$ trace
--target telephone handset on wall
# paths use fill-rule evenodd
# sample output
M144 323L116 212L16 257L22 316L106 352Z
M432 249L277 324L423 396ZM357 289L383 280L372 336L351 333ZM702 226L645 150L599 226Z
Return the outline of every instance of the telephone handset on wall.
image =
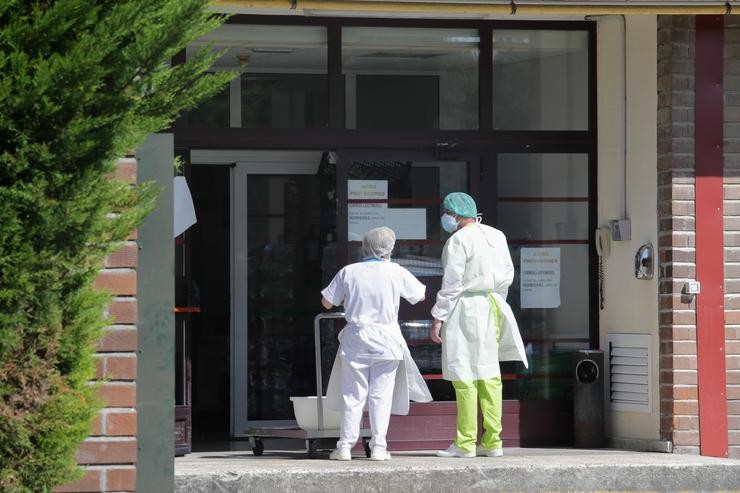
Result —
M611 230L607 228L601 228L596 230L595 235L595 245L598 256L598 285L599 293L600 309L604 309L604 259L610 255L611 241Z
M595 233L595 244L597 253L599 257L607 257L610 255L611 239L611 233L610 229L606 228L597 229Z

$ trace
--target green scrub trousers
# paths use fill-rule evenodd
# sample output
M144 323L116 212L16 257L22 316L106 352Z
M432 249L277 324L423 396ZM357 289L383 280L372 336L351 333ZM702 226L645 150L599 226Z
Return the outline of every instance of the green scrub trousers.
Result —
M502 412L502 384L501 377L495 377L484 380L468 381L452 381L456 396L457 408L457 430L455 444L458 448L467 452L475 452L478 432L478 401L480 401L484 431L481 442L481 446L487 449L495 449L502 448L502 442L500 436L502 428L501 422Z
M456 396L457 410L457 428L455 444L458 448L467 452L475 452L478 432L478 402L480 402L484 431L481 441L481 447L488 449L497 449L502 448L502 442L500 436L502 429L502 381L500 376L483 380L467 381L452 381ZM497 339L500 340L502 319L500 310L493 297L488 295L491 306L497 333Z

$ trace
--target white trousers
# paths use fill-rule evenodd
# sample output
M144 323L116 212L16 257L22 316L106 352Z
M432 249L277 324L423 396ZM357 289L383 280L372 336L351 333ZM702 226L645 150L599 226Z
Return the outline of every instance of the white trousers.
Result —
M386 436L390 418L396 372L400 363L400 360L351 360L340 354L342 361L341 383L344 408L340 431L340 438L337 444L338 448L346 447L350 448L354 446L358 440L363 410L367 401L370 424L372 436L370 443L370 447L378 446L386 448Z

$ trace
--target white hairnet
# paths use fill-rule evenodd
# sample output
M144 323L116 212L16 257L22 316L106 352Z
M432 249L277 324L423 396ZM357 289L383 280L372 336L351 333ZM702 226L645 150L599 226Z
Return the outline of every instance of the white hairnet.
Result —
M396 236L392 229L385 227L377 227L366 232L363 238L362 252L364 258L379 258L390 257L392 251L394 247Z

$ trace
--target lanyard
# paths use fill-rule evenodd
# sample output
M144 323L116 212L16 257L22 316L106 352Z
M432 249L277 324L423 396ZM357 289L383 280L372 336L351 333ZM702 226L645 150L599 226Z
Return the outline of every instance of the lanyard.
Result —
M380 262L383 260L375 257L367 257L369 258L365 258L361 261L366 262Z

